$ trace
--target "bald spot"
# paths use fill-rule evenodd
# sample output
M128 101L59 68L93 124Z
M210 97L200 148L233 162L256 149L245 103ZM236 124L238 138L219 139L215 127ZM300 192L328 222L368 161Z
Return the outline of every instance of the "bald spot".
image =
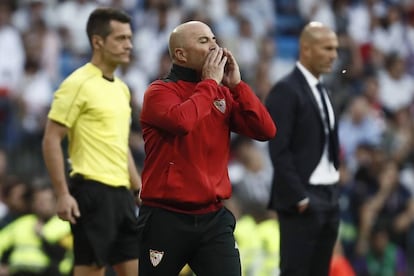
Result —
M306 25L302 32L300 36L300 45L302 46L310 43L314 43L321 40L322 39L332 35L335 36L335 34L331 29L319 22L310 22L310 23Z
M182 24L176 27L171 34L169 40L169 53L171 58L174 59L174 52L176 48L183 48L188 42L189 38L200 32L201 28L209 28L207 25L202 22L198 21L190 21Z

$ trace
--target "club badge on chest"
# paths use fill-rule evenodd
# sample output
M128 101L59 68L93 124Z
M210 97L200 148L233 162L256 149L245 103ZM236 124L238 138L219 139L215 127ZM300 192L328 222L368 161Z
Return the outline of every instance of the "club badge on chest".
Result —
M219 99L214 101L214 105L220 112L224 114L226 110L226 103L225 99Z

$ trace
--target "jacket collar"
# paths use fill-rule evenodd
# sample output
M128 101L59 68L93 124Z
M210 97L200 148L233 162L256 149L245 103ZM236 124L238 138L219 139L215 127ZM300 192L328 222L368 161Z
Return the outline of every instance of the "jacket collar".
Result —
M201 80L199 75L195 70L175 64L174 63L169 74L167 78L168 79L172 81L176 81L181 80L189 82L198 82Z

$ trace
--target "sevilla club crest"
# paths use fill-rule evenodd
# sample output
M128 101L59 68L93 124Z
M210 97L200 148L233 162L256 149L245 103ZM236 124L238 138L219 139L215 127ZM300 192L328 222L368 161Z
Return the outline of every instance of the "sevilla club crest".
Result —
M164 253L163 251L159 251L150 249L149 251L150 255L150 260L153 266L156 267L161 261L163 257Z
M224 114L226 110L226 104L225 99L219 99L221 100L216 100L214 101L214 105L220 112Z

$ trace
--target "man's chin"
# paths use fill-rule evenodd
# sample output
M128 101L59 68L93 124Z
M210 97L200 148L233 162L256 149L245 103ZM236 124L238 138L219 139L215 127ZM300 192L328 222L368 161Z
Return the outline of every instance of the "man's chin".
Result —
M126 64L130 63L130 58L122 58L124 59L120 59L119 64Z
M332 72L332 68L330 66L329 68L325 68L322 72L322 74L328 74Z

